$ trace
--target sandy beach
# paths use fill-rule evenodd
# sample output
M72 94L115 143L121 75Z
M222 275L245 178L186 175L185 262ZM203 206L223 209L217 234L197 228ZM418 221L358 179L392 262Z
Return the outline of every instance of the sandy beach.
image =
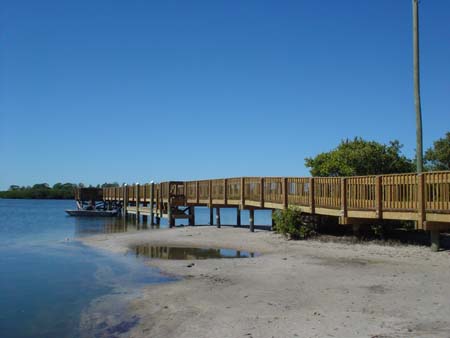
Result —
M244 228L186 227L134 233L106 234L83 238L84 243L105 250L124 254L135 244L147 244L213 248L230 248L261 253L258 257L241 259L171 260L152 259L146 262L166 273L181 277L179 281L144 288L138 298L131 300L126 308L134 318L140 318L139 323L120 337L270 337L450 337L450 255L446 250L434 254L427 247L413 246L391 246L366 243L354 244L323 242L318 240L290 241L275 233L260 230L253 233Z

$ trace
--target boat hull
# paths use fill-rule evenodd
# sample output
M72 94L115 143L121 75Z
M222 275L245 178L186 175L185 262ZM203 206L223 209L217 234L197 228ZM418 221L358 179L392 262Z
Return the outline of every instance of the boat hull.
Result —
M67 214L71 216L84 217L112 217L117 216L118 212L118 210L65 210Z

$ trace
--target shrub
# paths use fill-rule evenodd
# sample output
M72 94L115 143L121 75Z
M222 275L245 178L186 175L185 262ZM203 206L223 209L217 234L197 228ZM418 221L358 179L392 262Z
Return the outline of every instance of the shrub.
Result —
M292 239L305 239L315 234L315 226L310 222L305 221L303 214L299 209L295 208L289 208L284 210L278 210L274 213L273 218L275 223L274 228L275 231L284 235Z

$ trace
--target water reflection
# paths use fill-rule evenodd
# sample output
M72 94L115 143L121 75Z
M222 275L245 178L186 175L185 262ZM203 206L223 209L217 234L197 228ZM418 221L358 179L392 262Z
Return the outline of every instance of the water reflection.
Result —
M95 234L110 233L115 233L134 232L143 230L164 228L167 225L151 225L146 222L139 221L135 218L112 217L114 218L75 218L75 237L82 237Z
M243 258L254 257L255 253L252 252L242 251L231 249L194 248L182 247L155 246L149 245L138 245L132 248L132 249L136 257L143 256L143 257L152 258L176 260L202 259L221 258Z

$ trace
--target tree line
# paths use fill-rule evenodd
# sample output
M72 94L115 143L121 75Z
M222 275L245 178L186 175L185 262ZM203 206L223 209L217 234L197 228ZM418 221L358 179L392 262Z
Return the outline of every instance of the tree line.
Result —
M311 175L324 177L335 176L345 176L374 175L416 172L415 159L410 159L401 153L402 146L398 140L391 141L387 144L364 140L363 138L358 137L351 140L347 139L342 141L337 147L327 152L321 153L313 157L305 158L305 166L310 169ZM13 185L6 191L0 191L0 198L52 199L74 199L74 188L86 187L81 183L77 184L71 183L57 183L51 187L47 182L26 187ZM424 158L425 164L424 168L429 171L450 170L450 132L446 132L445 136L435 141L432 147L426 150ZM95 187L118 187L118 182L106 183Z
M46 183L42 183L31 186L25 186L11 185L8 190L4 191L0 191L0 198L23 199L74 199L74 192L76 188L93 187L92 185L86 186L81 183L76 184L72 183L57 183L52 186ZM106 187L112 187L119 186L119 184L115 182L113 183L105 183L101 185L95 186L99 188Z

